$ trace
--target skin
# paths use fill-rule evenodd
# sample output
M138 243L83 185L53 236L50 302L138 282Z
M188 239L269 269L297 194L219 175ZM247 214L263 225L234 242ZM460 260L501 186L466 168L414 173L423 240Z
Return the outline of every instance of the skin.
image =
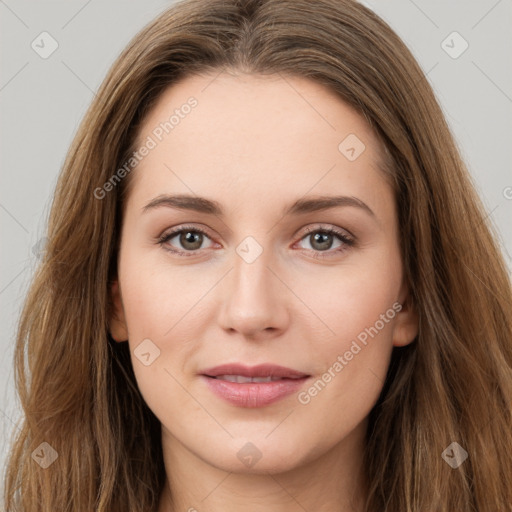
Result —
M111 289L116 310L109 325L114 340L129 343L135 375L143 398L162 424L162 444L168 479L160 500L159 512L244 510L273 512L361 510L361 500L365 495L362 460L368 415L379 397L394 347L412 343L419 327L416 313L407 306L408 290L404 280L393 191L380 167L382 147L363 117L321 85L307 79L274 75L265 77L225 71L219 74L189 77L167 89L147 117L138 136L140 143L192 95L199 104L144 158L130 177L134 180L125 207L118 264L118 279ZM296 393L268 406L253 409L237 407L212 394L199 375L202 369L229 362L240 362L249 366L271 362L312 375L301 391L308 390L348 350L355 339L398 302L404 306L349 362L306 404L300 403ZM223 216L159 206L144 212L143 207L160 194L179 194L205 197L221 203ZM352 196L364 202L375 214L354 206L343 206L320 211L283 216L284 209L299 198L335 195ZM185 224L205 229L207 233L198 243L176 236L161 245L157 238ZM350 247L331 234L323 246L304 230L334 227L357 240ZM352 162L337 147L350 134L355 134L367 148ZM235 250L247 236L252 236L264 251L249 264ZM160 350L160 355L147 367L132 352L147 338ZM262 455L259 461L249 468L236 455L250 441ZM168 247L195 254L186 258L171 253Z

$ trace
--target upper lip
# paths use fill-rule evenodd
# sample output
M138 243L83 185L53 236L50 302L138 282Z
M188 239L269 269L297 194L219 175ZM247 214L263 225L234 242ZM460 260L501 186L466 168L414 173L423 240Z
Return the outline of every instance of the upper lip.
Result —
M229 363L222 365L213 367L202 371L201 374L206 376L215 377L223 375L237 375L247 377L270 377L293 378L297 378L308 377L309 375L293 369L273 364L262 364L250 367L237 363Z

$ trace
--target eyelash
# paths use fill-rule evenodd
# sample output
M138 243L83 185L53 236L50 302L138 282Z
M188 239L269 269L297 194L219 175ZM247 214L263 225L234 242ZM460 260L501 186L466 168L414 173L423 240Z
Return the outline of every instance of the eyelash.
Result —
M355 245L355 239L347 234L332 227L318 227L312 228L307 228L305 234L298 240L301 241L313 233L322 233L336 236L344 244L335 250L317 251L313 250L315 254L314 258L330 258L334 254L338 254L343 252ZM184 232L189 232L200 233L210 238L204 229L193 226L184 225L158 238L158 242L157 243L163 247L167 242L176 236ZM196 256L199 250L189 251L182 251L168 246L163 248L180 257L187 257ZM304 251L310 251L313 249L301 249Z

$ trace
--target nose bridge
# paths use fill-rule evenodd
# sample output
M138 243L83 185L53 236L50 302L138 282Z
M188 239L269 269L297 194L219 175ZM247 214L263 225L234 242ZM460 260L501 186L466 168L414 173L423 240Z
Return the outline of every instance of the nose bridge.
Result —
M234 329L245 334L253 334L259 330L280 327L285 316L284 296L279 288L276 278L269 268L273 266L272 250L257 241L252 237L247 237L237 246L233 255L233 271L229 273L226 296L223 307L222 320L224 327Z
M246 307L251 306L260 308L269 302L271 298L273 288L273 283L270 282L273 276L268 267L271 263L272 257L271 248L263 246L252 237L246 237L239 245L234 256L234 269L232 277L232 287L231 292L236 299L239 307Z
M270 249L262 250L258 255L256 247L249 242L243 242L236 248L236 254L234 258L233 287L233 293L239 294L239 300L246 296L254 301L254 295L259 296L266 286L268 292L270 272L268 268L271 259Z

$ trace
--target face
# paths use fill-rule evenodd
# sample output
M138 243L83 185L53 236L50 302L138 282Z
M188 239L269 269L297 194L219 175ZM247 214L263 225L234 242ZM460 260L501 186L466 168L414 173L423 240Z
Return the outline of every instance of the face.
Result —
M149 148L132 174L131 188L125 207L118 264L118 282L111 288L117 311L111 320L111 334L119 343L128 340L135 375L144 400L161 422L165 449L186 452L224 471L246 472L285 471L305 464L341 448L365 429L367 418L382 389L393 346L409 344L417 334L417 319L408 306L400 254L396 209L391 187L379 167L383 149L362 117L319 83L293 77L224 74L190 77L166 90L145 120L136 146Z

